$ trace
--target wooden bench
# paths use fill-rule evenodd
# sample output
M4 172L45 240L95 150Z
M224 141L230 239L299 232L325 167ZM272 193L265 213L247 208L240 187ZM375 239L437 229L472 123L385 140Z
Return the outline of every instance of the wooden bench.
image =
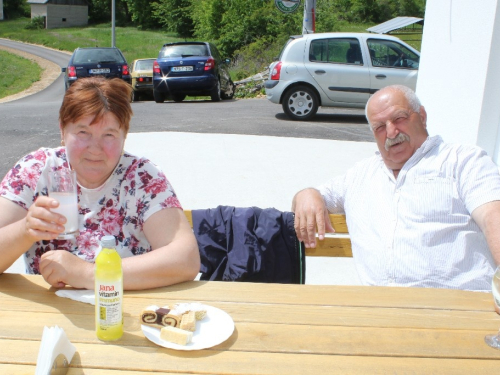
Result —
M338 236L327 234L326 238L322 241L317 241L317 248L306 248L306 256L340 257L352 257L352 251L350 238L346 236ZM346 215L330 214L330 220L334 229L335 229L336 234L344 235L348 234L348 230L345 218ZM191 226L193 225L192 220L192 212L189 210L185 210L184 212Z

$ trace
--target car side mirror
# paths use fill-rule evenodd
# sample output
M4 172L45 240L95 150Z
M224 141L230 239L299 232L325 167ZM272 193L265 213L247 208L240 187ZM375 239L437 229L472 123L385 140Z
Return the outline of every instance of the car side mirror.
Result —
M66 72L66 68L64 67L62 68L61 69L62 73L65 73Z

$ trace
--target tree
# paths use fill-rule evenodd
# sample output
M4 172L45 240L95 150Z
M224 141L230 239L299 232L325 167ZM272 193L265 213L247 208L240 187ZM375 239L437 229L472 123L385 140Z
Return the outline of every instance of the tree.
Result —
M3 0L3 13L5 19L14 19L18 17L29 17L31 13L30 9L30 5L26 3L26 0Z
M94 24L111 22L111 0L89 0L89 23ZM126 0L115 0L115 9L116 25L127 25L131 20L129 14Z
M129 13L134 24L140 29L152 29L159 28L161 25L157 18L151 16L153 9L152 4L157 3L154 1L152 2L148 0L125 0L126 4L127 4Z
M159 0L151 3L152 15L157 22L165 27L166 30L176 32L180 37L185 38L192 37L193 33L192 2L192 0ZM205 1L199 1L203 3Z

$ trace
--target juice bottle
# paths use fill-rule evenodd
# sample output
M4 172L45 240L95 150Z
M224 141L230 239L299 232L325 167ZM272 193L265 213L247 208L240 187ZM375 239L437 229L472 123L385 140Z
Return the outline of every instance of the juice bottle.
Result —
M494 298L495 310L499 315L500 313L500 266L498 267L497 267L496 271L492 279L492 293Z
M115 248L115 236L102 236L101 241L102 248L95 261L95 304L96 326L96 334L99 339L105 341L112 341L120 339L123 334L123 316L122 312L123 296L123 276L121 259Z

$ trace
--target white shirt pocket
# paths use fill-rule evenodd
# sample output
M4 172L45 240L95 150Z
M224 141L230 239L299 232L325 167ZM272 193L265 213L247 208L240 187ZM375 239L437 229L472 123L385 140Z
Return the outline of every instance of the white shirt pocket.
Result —
M419 176L415 176L414 180L407 185L407 191L408 196L405 203L408 209L408 215L412 217L415 221L430 222L445 222L448 217L452 212L453 200L457 195L453 178L431 175Z

